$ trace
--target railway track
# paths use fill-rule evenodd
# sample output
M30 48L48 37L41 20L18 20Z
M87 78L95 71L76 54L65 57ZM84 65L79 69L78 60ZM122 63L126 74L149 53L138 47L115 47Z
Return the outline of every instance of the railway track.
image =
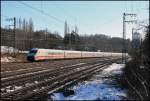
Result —
M80 60L82 59L77 60L79 59L72 61L59 62L61 63L55 62L57 63L53 62L55 63L45 62L41 62L43 63L39 62L40 65L35 65L34 62L31 66L31 64L27 67L29 68L20 69L9 71L7 71L1 72L1 77L3 78L11 76L23 74L31 72L36 72L49 69L54 69L69 65L73 65L78 63L81 62L85 62L83 63L91 61L94 59L90 60L92 59L84 60L85 59ZM14 68L18 67L18 65L15 65ZM96 60L95 58L94 60ZM37 62L36 64L38 64ZM23 65L24 67L24 64ZM43 65L44 64L46 65Z
M73 69L78 69L79 66L89 65L90 64L94 64L95 62L88 62L86 63L78 63L80 64L66 66L54 69L48 69L36 72L31 72L19 75L16 75L4 78L1 79L2 84L0 85L3 87L11 85L9 84L14 85L15 85L22 84L20 85L27 83L27 82L31 82L44 79L45 78L56 76L60 74L61 73L68 72ZM102 62L107 60L97 60L96 62Z
M7 69L6 68L8 69L5 71L1 71L1 77L4 78L10 76L16 75L23 74L31 72L35 72L48 69L52 68L50 69L55 69L63 66L76 64L80 62L85 62L83 63L95 60L96 62L96 59L98 59L98 60L102 58L95 58L95 59L78 59L71 61L73 60L58 62L58 61L53 63L49 62L44 62L28 63L23 63L25 64L20 63L19 65L17 64L13 64L12 66L12 63L4 64L2 66L2 70L3 68ZM21 67L23 67L23 69L21 68L22 69L10 70L8 71L9 68L18 68L18 66ZM103 60L106 59L111 59L109 58L103 58ZM29 68L24 68L25 66Z
M51 61L52 60L48 61L38 62L34 62L20 63L1 63L1 74L5 74L5 73L9 74L7 73L11 74L9 73L13 71L22 70L20 71L27 69L27 70L33 68L40 67L45 68L49 68L51 66L52 67L60 65L61 67L63 64L72 65L70 64L75 64L79 62L93 61L91 60L95 59L93 60L97 59L101 59L99 58L90 58L86 59L79 59L65 60Z
M9 76L8 77L5 77L1 79L2 85L1 83L1 87L5 87L11 85L20 85L18 84L22 85L28 82L28 83L30 82L42 80L45 78L56 76L60 74L62 72L66 72L70 70L78 67L79 66L88 65L86 64L91 64L92 62L92 64L95 62L83 61L86 63L80 63L75 65L65 66L58 66L61 68L49 69L43 69L39 71L34 72L32 71L31 71L27 73L20 72L20 70L17 71L17 73L21 74L19 75L15 75L15 71L14 73L14 71L9 74L8 72ZM102 60L98 59L98 61L101 62L108 60L110 59L104 59ZM11 75L10 77L10 74L14 74L14 75ZM97 59L95 60L96 62L97 60ZM34 70L33 67L32 69Z
M19 100L26 99L32 97L36 95L42 94L46 94L48 91L52 92L63 87L72 83L82 78L92 74L110 64L120 59L121 58L115 58L111 59L106 59L102 60L98 59L94 61L90 62L89 61L85 63L76 64L76 65L63 66L59 68L53 69L48 69L40 71L21 74L22 75L15 75L6 77L1 79L1 84L2 88L6 88L10 85L13 90L10 92L2 92L1 94L1 98L4 99L8 99ZM20 85L18 86L24 85L19 89L14 89L14 87ZM34 83L33 82L35 81L38 80L38 82ZM30 83L30 85L27 85L25 84Z

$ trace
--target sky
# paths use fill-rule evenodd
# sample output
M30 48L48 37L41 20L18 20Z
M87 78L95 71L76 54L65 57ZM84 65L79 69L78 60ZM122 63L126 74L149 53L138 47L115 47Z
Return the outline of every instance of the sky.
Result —
M23 20L23 18L27 19L32 18L34 25L34 29L37 30L47 29L52 32L57 31L62 36L64 36L64 24L65 20L66 20L70 27L70 29L74 29L75 24L78 27L80 36L81 35L98 34L104 34L113 37L122 37L122 32L123 26L122 22L123 13L133 13L137 14L136 20L140 21L145 21L145 23L149 23L149 12L148 10L149 6L149 2L147 1L21 1L1 1L1 26L4 27L10 24L10 22L6 21L6 18L16 17L17 18L21 17ZM132 27L136 27L136 24L126 24L126 28L127 38L131 38L131 29ZM36 10L32 8L34 8L38 9L47 14L48 14L48 16ZM127 21L135 18L127 17ZM22 4L22 2L26 4L28 5L26 5ZM29 7L29 6L33 7L31 8Z

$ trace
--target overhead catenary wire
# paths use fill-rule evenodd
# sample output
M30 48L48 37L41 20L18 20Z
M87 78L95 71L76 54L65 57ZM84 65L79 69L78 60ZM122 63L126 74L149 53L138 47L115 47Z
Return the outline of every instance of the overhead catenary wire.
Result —
M67 17L69 17L74 20L75 24L76 27L78 25L77 20L78 19L71 14L67 12L69 11L67 11L63 8L59 6L55 3L56 8L62 9L60 10L63 11L66 17L69 16ZM71 26L73 25L67 24L70 26ZM67 16L66 16L66 15L67 15Z
M30 5L20 1L17 1L20 3L26 6L26 7L30 7L29 8L41 13L42 14L45 16L46 16L53 19L58 22L62 24L64 24L64 21L61 20L51 15L50 15L47 13L43 11L42 2L41 3L41 10L37 8L33 7ZM45 23L47 23L45 20L45 19L42 18ZM53 25L54 25L54 24L53 23Z
M50 17L48 16L42 15L44 16L35 16L38 18L43 19L41 20L45 23L43 24L47 24L49 21L50 20L43 18L46 17ZM55 24L51 24L52 29L56 28L56 25L58 28L58 25ZM27 14L27 11L28 11L28 14L32 13L32 12L28 10L25 10L24 10ZM42 9L41 7L42 11L44 10ZM18 1L17 0L17 2L18 2ZM26 7L27 7L27 6L26 5ZM29 7L28 6L28 8L29 8ZM22 9L23 9L23 8L22 7ZM31 8L30 7L30 9L31 9ZM44 29L45 29L45 28L44 27Z
M109 24L119 19L117 17L119 16L115 16L115 17L109 20L108 20L102 24L100 25L103 26L109 23Z
M41 0L41 9L43 13L43 1Z
M73 14L68 13L68 11L67 11L63 8L59 6L55 3L56 8L58 8L62 10L65 14L66 15L67 15L77 23L77 18L72 15Z
M32 9L37 11L38 12L42 13L42 14L51 18L59 22L64 24L65 22L63 20L56 18L56 17L49 14L45 12L44 11L37 8L33 7L32 6L21 1L17 1L20 3Z
M25 3L21 1L17 1L20 3L28 7L37 11L38 12L42 13L42 14L51 18L63 24L66 22L62 20L57 18L56 17L49 14L43 11L42 5L42 1L41 4L41 8L42 10L39 9L31 6L31 5ZM65 12L66 12L64 9L62 10ZM111 22L109 21L108 21L109 23ZM105 25L107 23L106 21ZM68 24L68 25L72 26L69 24ZM70 14L69 15L71 18ZM77 20L76 18L75 20ZM58 6L57 5L57 7L58 7ZM80 30L81 30L81 29L80 28ZM85 32L85 31L84 30L84 32Z
M37 8L33 7L32 6L21 1L17 1L20 3L36 11L41 13L42 14L55 20L60 23L64 24L66 22L62 20L57 18L57 17L51 15L45 12L44 11ZM69 24L67 24L70 26L73 26ZM41 2L41 6L42 8L42 4Z

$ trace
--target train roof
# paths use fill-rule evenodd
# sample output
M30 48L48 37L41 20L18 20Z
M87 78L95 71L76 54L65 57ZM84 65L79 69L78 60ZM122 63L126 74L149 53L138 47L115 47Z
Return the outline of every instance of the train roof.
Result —
M46 50L44 51L48 50L46 51L50 50L48 51L61 52L65 51L70 52L82 52L85 53L83 52L94 53L108 53L109 54L113 52L95 52L85 51L81 51L69 50L62 50L54 49L50 49L38 48L33 48L30 50L44 50L42 51ZM112 53L115 54L123 54L121 53Z

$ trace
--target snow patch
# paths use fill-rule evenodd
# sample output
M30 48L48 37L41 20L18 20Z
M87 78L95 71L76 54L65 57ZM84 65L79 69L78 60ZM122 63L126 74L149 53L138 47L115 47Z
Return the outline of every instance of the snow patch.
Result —
M15 86L15 90L21 89L23 87L21 86Z
M1 57L1 62L15 62L15 58L11 57Z
M118 71L120 73L122 68L124 68L124 64L119 64L113 63L112 65L107 68L102 71L104 72L117 74L116 73L118 74Z
M1 53L9 53L18 52L19 50L12 47L6 46L1 46Z
M123 98L127 98L126 92L128 91L125 89L123 89L118 86L116 81L110 77L111 78L102 78L104 77L115 76L117 74L121 74L122 72L123 67L124 69L124 64L118 64L114 63L107 68L100 72L94 76L90 80L86 81L83 82L77 85L72 88L76 94L65 97L62 92L54 93L51 95L50 95L53 100L122 100Z
M103 77L108 76L118 74L122 74L123 73L122 70L123 69L125 65L123 64L118 64L114 63L107 68L103 70L101 74L103 74L100 76L105 76Z
M28 53L30 51L21 51L13 47L5 46L1 46L1 52L2 54L7 53L15 53L13 52L18 53L16 52L23 53Z
M76 87L75 91L75 95L67 96L69 97L64 97L63 93L53 93L51 98L54 100L121 100L122 95L123 96L126 97L126 94L124 93L125 91L120 89L120 88L113 87L109 85L104 84L96 82L89 82L84 85L80 85L77 87Z
M51 96L52 99L55 100L64 100L65 98L63 94L61 93L53 93Z

